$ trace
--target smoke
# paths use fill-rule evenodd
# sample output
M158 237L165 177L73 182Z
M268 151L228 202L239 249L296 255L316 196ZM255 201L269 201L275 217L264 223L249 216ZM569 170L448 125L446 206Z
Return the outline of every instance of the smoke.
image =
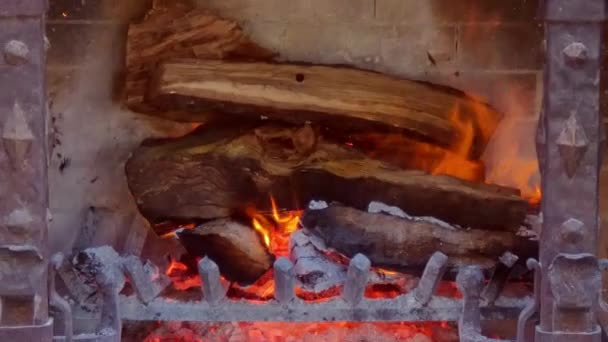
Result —
M192 124L181 124L133 113L122 107L119 100L121 76L124 71L124 43L126 39L126 30L123 19L143 14L140 1L121 1L119 6L107 8L117 21L113 23L90 25L84 33L66 29L65 36L55 38L71 42L81 38L73 35L84 35L88 43L78 54L77 62L66 65L61 61L51 60L48 67L50 114L52 142L49 153L49 171L50 207L53 218L49 230L49 243L52 251L70 252L74 246L97 246L109 244L120 250L132 231L143 231L130 226L142 221L136 219L138 212L127 185L124 166L131 153L147 138L174 137L186 134L193 129ZM60 51L68 58L69 50ZM91 212L95 212L96 218L91 220Z
M504 118L495 132L483 156L487 171L487 181L493 183L520 189L524 197L538 201L540 196L540 176L535 142L537 123L537 114L540 110L540 101L536 101L536 107L532 108L526 107L522 104L529 102L522 98L515 97L510 99L511 104L507 109ZM509 83L503 86L508 90Z

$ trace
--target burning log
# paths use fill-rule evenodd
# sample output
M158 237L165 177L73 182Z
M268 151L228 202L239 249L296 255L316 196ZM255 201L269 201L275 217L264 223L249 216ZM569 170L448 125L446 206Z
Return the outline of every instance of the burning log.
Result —
M254 282L273 266L274 258L263 243L259 235L250 227L228 220L220 219L202 225L192 230L183 230L176 232L179 239L191 255L210 258L218 265L222 275L227 279L242 284L250 284Z
M471 146L465 146L457 152L434 144L419 141L405 135L396 133L366 132L345 135L339 130L330 130L326 134L336 141L353 147L362 152L371 158L380 160L403 169L411 169L422 170L428 173L438 175L449 175L461 179L480 182L485 182L485 164L480 160L469 160L467 153Z
M370 213L339 205L331 205L327 208L306 210L301 220L302 225L318 236L331 248L349 257L361 253L368 257L374 266L410 271L423 269L427 262L435 252L439 251L448 256L448 267L454 268L472 264L481 266L487 269L494 267L499 257L509 250L524 260L537 254L537 243L517 236L510 232L493 232L471 229L452 229L430 222L409 220L387 215Z
M185 113L178 110L162 111L144 101L144 96L148 88L148 82L158 62L172 58L187 58L220 59L229 58L265 60L271 58L273 54L269 51L258 46L247 38L241 28L233 21L217 17L202 9L195 9L181 1L176 0L163 2L155 5L142 22L130 25L127 38L126 61L126 82L124 98L125 104L133 111L157 115L170 119L188 121L204 121L212 115L208 113L202 113L195 117L190 113Z
M258 117L266 116L272 119L299 124L313 122L335 127L396 129L451 149L460 149L462 140L471 140L465 157L479 158L501 118L500 114L491 108L457 91L430 84L396 78L373 72L340 67L252 62L246 63L212 60L173 60L159 65L155 79L150 85L146 99L157 107L169 111L179 108L202 113L214 112Z
M511 189L460 180L446 176L432 176L420 171L405 171L368 157L347 146L329 143L317 136L309 125L299 129L273 126L263 126L256 129L228 127L204 127L195 134L175 140L146 143L138 149L127 163L126 170L129 186L143 215L151 221L166 219L213 219L246 212L246 207L252 205L261 210L268 210L268 194L272 193L276 201L287 209L298 209L311 200L337 201L358 209L365 209L373 199L397 207L414 216L432 216L452 224L483 229L518 230L525 217L528 204Z

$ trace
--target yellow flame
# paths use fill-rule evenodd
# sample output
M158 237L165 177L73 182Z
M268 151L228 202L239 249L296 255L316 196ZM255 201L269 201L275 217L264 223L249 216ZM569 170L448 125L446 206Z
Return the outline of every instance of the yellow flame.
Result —
M288 212L283 215L280 214L275 201L271 195L270 199L272 208L272 215L274 220L278 225L282 233L286 233L289 234L294 232L297 230L301 215L303 211L298 211Z
M254 217L252 220L253 226L256 231L262 235L263 239L265 245L270 249L271 245L270 241L270 236L271 232L267 229L265 228L263 224L261 224L258 218Z

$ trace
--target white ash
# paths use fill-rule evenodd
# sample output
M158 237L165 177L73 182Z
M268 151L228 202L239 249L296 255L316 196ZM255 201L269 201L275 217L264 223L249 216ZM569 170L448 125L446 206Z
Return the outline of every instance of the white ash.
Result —
M505 252L504 254L499 257L499 261L510 268L518 261L519 257L510 252Z
M517 236L530 239L531 240L538 240L539 238L539 236L535 231L528 228L524 226L521 226L516 233Z
M116 331L114 329L106 327L106 328L101 329L97 334L99 336L111 336L116 335Z
M34 255L42 261L43 257L40 253L39 249L36 247L32 245L12 245L8 244L10 245L0 245L0 249L6 249L12 252L28 252L28 254L33 255Z
M18 226L31 224L34 220L31 214L27 208L22 209L18 209L11 212L5 220L5 224L8 226Z
M294 270L298 283L307 290L318 293L343 283L346 278L346 267L335 263L329 260L316 246L312 241L315 236L304 229L300 229L292 234L290 240L290 257L294 265Z
M395 206L390 206L381 202L375 201L371 201L368 206L368 212L376 214L387 214L401 218L417 222L427 222L439 226L443 228L450 229L454 230L460 228L456 225L453 225L441 220L434 217L420 216L412 216L408 214L401 209Z
M119 255L111 246L103 246L101 247L90 248L77 254L72 261L74 265L82 274L86 274L90 279L94 279L97 275L102 274L112 280L116 284L118 288L122 289L125 282L125 277L122 270L123 259Z
M338 253L338 252L326 246L325 242L320 238L306 229L300 229L292 234L290 241L290 257L294 265L294 270L299 284L307 290L318 293L336 286L342 285L346 279L348 266L333 261L325 255L328 253ZM403 286L407 289L413 288L414 284L413 277L399 272L385 272L377 269L369 273L369 284Z
M323 201L320 201L312 200L309 202L308 209L313 210L320 210L328 208L328 206L327 202Z
M526 216L524 223L524 226L533 232L537 235L540 235L542 228L543 221L543 217L542 213L537 214L539 215L534 215L530 214Z
M329 251L330 249L326 244L324 240L316 235L311 233L310 235L309 233L309 240L312 245L317 249L320 251L325 252Z

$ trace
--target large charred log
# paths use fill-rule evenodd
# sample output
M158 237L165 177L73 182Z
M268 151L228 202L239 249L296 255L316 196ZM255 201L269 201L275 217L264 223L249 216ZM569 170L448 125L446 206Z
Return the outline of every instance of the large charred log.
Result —
M301 220L302 225L322 239L327 246L348 257L352 257L358 253L366 255L372 262L374 266L384 267L404 271L421 271L434 253L440 251L449 257L448 266L453 268L469 265L478 265L486 269L494 267L500 256L509 251L517 255L523 260L537 255L538 249L537 242L517 236L513 232L488 231L472 229L462 229L448 228L429 221L415 221L383 214L372 213L334 204L326 208L314 210L310 209L306 210Z
M230 220L220 219L199 226L192 230L187 229L175 232L179 239L190 255L201 257L207 256L219 266L221 274L227 279L242 284L250 284L254 282L273 266L274 257L268 250L257 233L252 228Z
M517 230L525 218L528 205L513 189L465 181L446 176L432 176L420 171L405 171L368 157L347 146L328 143L316 134L310 126L291 128L267 125L255 129L203 127L198 133L179 139L145 144L135 151L125 167L129 186L143 215L153 221L164 219L212 219L244 213L252 205L261 210L268 210L268 195L272 194L283 207L289 209L303 208L310 200L338 201L354 208L364 209L374 200L398 207L413 216L433 216L453 224L484 229Z
M358 129L363 128L390 129L408 133L413 136L452 149L463 148L459 143L469 135L473 138L465 157L479 158L501 118L500 114L488 106L455 90L440 86L392 77L387 75L344 67L310 65L278 64L258 62L238 62L215 60L190 60L165 61L158 66L154 81L150 83L146 100L158 108L169 111L179 108L194 112L193 117L200 113L213 112L250 117L266 116L272 119L299 124L306 122L312 122L331 127ZM470 122L469 126L460 122Z

